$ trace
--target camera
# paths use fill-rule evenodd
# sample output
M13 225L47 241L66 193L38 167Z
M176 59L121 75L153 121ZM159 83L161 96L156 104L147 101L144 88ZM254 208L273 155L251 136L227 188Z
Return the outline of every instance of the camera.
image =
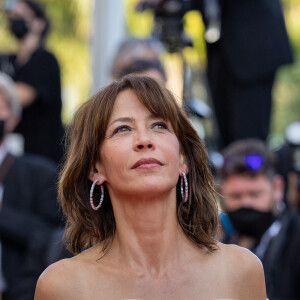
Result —
M153 36L162 41L166 45L167 49L170 53L179 51L177 50L186 46L192 46L192 40L185 35L183 29L183 17L185 13L193 9L193 0L160 0L158 1L140 1L137 8L138 11L143 11L147 9L151 9L154 13L155 24L153 32Z

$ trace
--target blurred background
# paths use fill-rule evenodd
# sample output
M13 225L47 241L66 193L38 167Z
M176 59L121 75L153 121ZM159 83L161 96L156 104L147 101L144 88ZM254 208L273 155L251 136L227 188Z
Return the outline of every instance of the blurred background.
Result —
M83 102L94 92L109 82L110 65L118 45L120 41L129 36L144 38L151 36L154 23L152 10L146 10L138 13L135 8L138 0L114 0L110 1L96 0L89 0L85 1L79 0L40 0L44 4L52 24L52 29L46 45L49 50L54 53L58 60L61 68L63 109L63 122L67 124L79 104ZM281 67L277 74L274 90L274 104L272 114L271 133L268 141L272 147L276 147L284 141L285 129L289 123L299 120L300 110L300 2L296 0L282 0L286 24L293 49L295 62L290 65ZM186 47L183 52L194 73L193 92L196 97L206 100L204 71L206 66L206 55L205 44L203 36L204 26L202 22L201 15L198 11L190 11L184 15L184 31L192 38L192 46ZM181 59L167 52L163 58L169 79L168 86L180 96L180 86L178 82L182 76ZM13 52L16 46L15 41L9 33L4 13L5 1L1 0L0 29L0 52ZM211 121L203 125L208 135L212 129Z

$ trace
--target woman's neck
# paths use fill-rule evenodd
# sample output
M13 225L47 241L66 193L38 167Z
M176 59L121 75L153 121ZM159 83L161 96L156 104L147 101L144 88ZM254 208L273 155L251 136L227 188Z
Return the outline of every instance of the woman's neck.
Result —
M137 199L133 201L119 201L114 206L114 211L116 223L116 231L111 250L114 254L119 255L121 263L126 263L135 268L141 268L150 272L152 275L157 274L174 262L178 262L185 251L181 250L191 246L177 221L176 204L175 195L158 199Z

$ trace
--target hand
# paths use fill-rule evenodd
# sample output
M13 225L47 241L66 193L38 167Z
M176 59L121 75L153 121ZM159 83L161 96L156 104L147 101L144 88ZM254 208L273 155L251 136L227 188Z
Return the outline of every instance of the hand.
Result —
M46 24L45 20L39 18L35 18L32 22L31 27L29 33L37 34L41 35L43 31L45 28Z
M42 33L45 28L46 24L45 20L38 18L34 18L36 19L33 19L30 25L28 34L25 36L23 40L17 55L17 63L20 65L24 65L29 59L34 51L41 45L42 39Z

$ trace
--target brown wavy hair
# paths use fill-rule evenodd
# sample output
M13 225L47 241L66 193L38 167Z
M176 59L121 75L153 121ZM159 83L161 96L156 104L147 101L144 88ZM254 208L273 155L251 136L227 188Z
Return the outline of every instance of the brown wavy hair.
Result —
M134 91L141 103L154 115L171 122L182 149L185 155L188 168L189 195L187 203L183 203L180 192L180 179L177 184L177 215L178 221L185 235L195 244L200 247L205 247L210 251L217 249L215 236L218 225L218 209L214 189L214 181L210 171L207 154L204 144L169 90L151 78L131 75L127 75L120 81L112 83L101 90L81 106L75 115L67 133L66 143L68 146L66 159L60 176L59 189L59 196L61 205L66 218L65 241L68 249L75 254L85 249L102 242L104 254L110 247L116 229L116 225L113 210L107 189L105 187L105 198L101 207L98 211L93 211L89 202L89 191L92 183L88 178L90 171L94 169L96 163L100 158L100 150L118 93L127 89Z

